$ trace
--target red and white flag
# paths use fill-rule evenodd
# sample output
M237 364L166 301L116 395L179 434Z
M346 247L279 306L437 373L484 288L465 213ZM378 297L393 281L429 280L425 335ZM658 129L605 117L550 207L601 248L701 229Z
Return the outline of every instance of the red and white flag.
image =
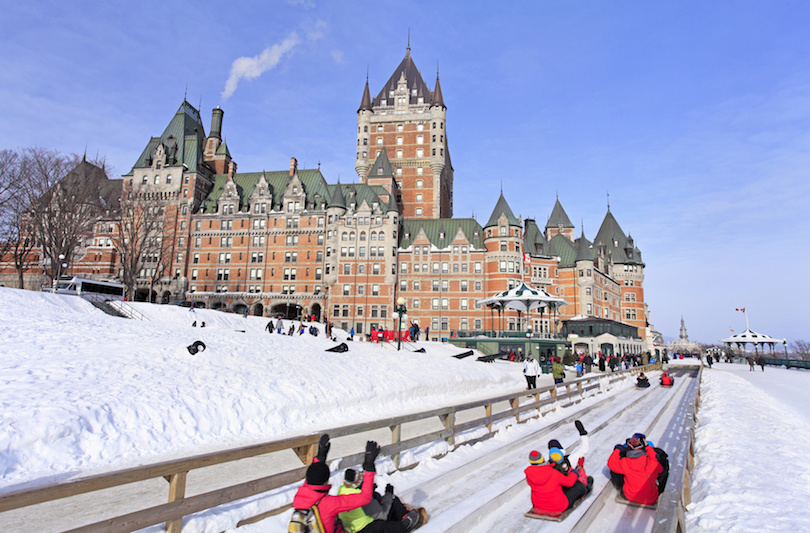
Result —
M745 308L737 308L734 310L741 312L745 312Z
M531 259L529 255L525 253L523 253L523 261L526 262L531 262Z

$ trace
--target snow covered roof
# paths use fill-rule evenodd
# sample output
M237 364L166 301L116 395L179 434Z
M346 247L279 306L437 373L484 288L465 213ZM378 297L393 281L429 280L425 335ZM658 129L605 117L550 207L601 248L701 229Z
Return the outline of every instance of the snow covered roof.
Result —
M727 343L752 343L756 344L779 343L784 343L786 339L777 339L765 334L757 333L747 328L744 332L737 334L725 339L720 340L720 342Z

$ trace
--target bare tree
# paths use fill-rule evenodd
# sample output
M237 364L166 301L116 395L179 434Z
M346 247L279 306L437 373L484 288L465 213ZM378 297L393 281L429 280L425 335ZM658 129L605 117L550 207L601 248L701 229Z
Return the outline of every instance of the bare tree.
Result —
M169 256L172 240L164 234L164 208L154 203L141 200L131 190L126 183L122 192L119 215L115 222L116 230L112 239L114 248L117 250L122 268L122 281L126 287L128 300L133 298L139 279L150 278L149 285L150 297L155 283L164 273L170 262Z
M795 340L790 343L791 352L795 357L806 360L810 358L810 342L803 340Z
M30 204L29 215L42 255L43 268L47 276L54 278L59 274L61 264L73 264L76 255L92 231L92 226L104 212L104 204L99 184L107 179L105 171L83 158L80 162L76 156L66 156L55 151L38 148L24 149L29 184L26 189Z

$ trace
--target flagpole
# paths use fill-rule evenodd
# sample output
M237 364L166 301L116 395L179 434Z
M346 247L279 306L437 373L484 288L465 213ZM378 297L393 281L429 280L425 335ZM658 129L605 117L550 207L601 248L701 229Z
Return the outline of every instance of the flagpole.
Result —
M748 307L744 308L744 312L746 320L746 325L748 330L750 330L750 327L747 312L747 308Z

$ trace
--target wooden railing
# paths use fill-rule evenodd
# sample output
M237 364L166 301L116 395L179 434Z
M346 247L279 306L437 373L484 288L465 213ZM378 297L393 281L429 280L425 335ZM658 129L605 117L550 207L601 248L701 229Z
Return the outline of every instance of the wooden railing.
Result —
M304 478L306 467L314 457L321 432L292 438L164 462L53 484L39 488L0 493L0 513L33 505L137 482L164 477L169 483L168 502L70 530L71 533L86 532L129 532L165 522L168 533L181 532L183 517L228 503L298 482ZM492 424L513 417L517 423L542 414L543 407L577 396L599 387L604 380L611 382L625 378L627 374L658 369L660 363L607 374L591 374L560 385L544 387L531 392L519 391L478 401L342 427L323 429L332 439L386 428L390 430L391 443L381 447L381 456L390 456L395 467L399 469L401 453L428 443L443 440L453 449L459 435L472 429L486 427L487 434L461 444L478 442L494 435ZM189 471L284 450L293 450L304 466L186 498L186 481ZM402 425L438 417L442 424L440 429L402 440ZM455 422L458 413L483 407L483 416L461 423ZM289 509L289 505L241 521L239 525L254 522ZM341 465L362 464L363 452L341 458ZM494 405L508 403L509 407L494 413ZM521 403L527 396L534 397L530 402Z

